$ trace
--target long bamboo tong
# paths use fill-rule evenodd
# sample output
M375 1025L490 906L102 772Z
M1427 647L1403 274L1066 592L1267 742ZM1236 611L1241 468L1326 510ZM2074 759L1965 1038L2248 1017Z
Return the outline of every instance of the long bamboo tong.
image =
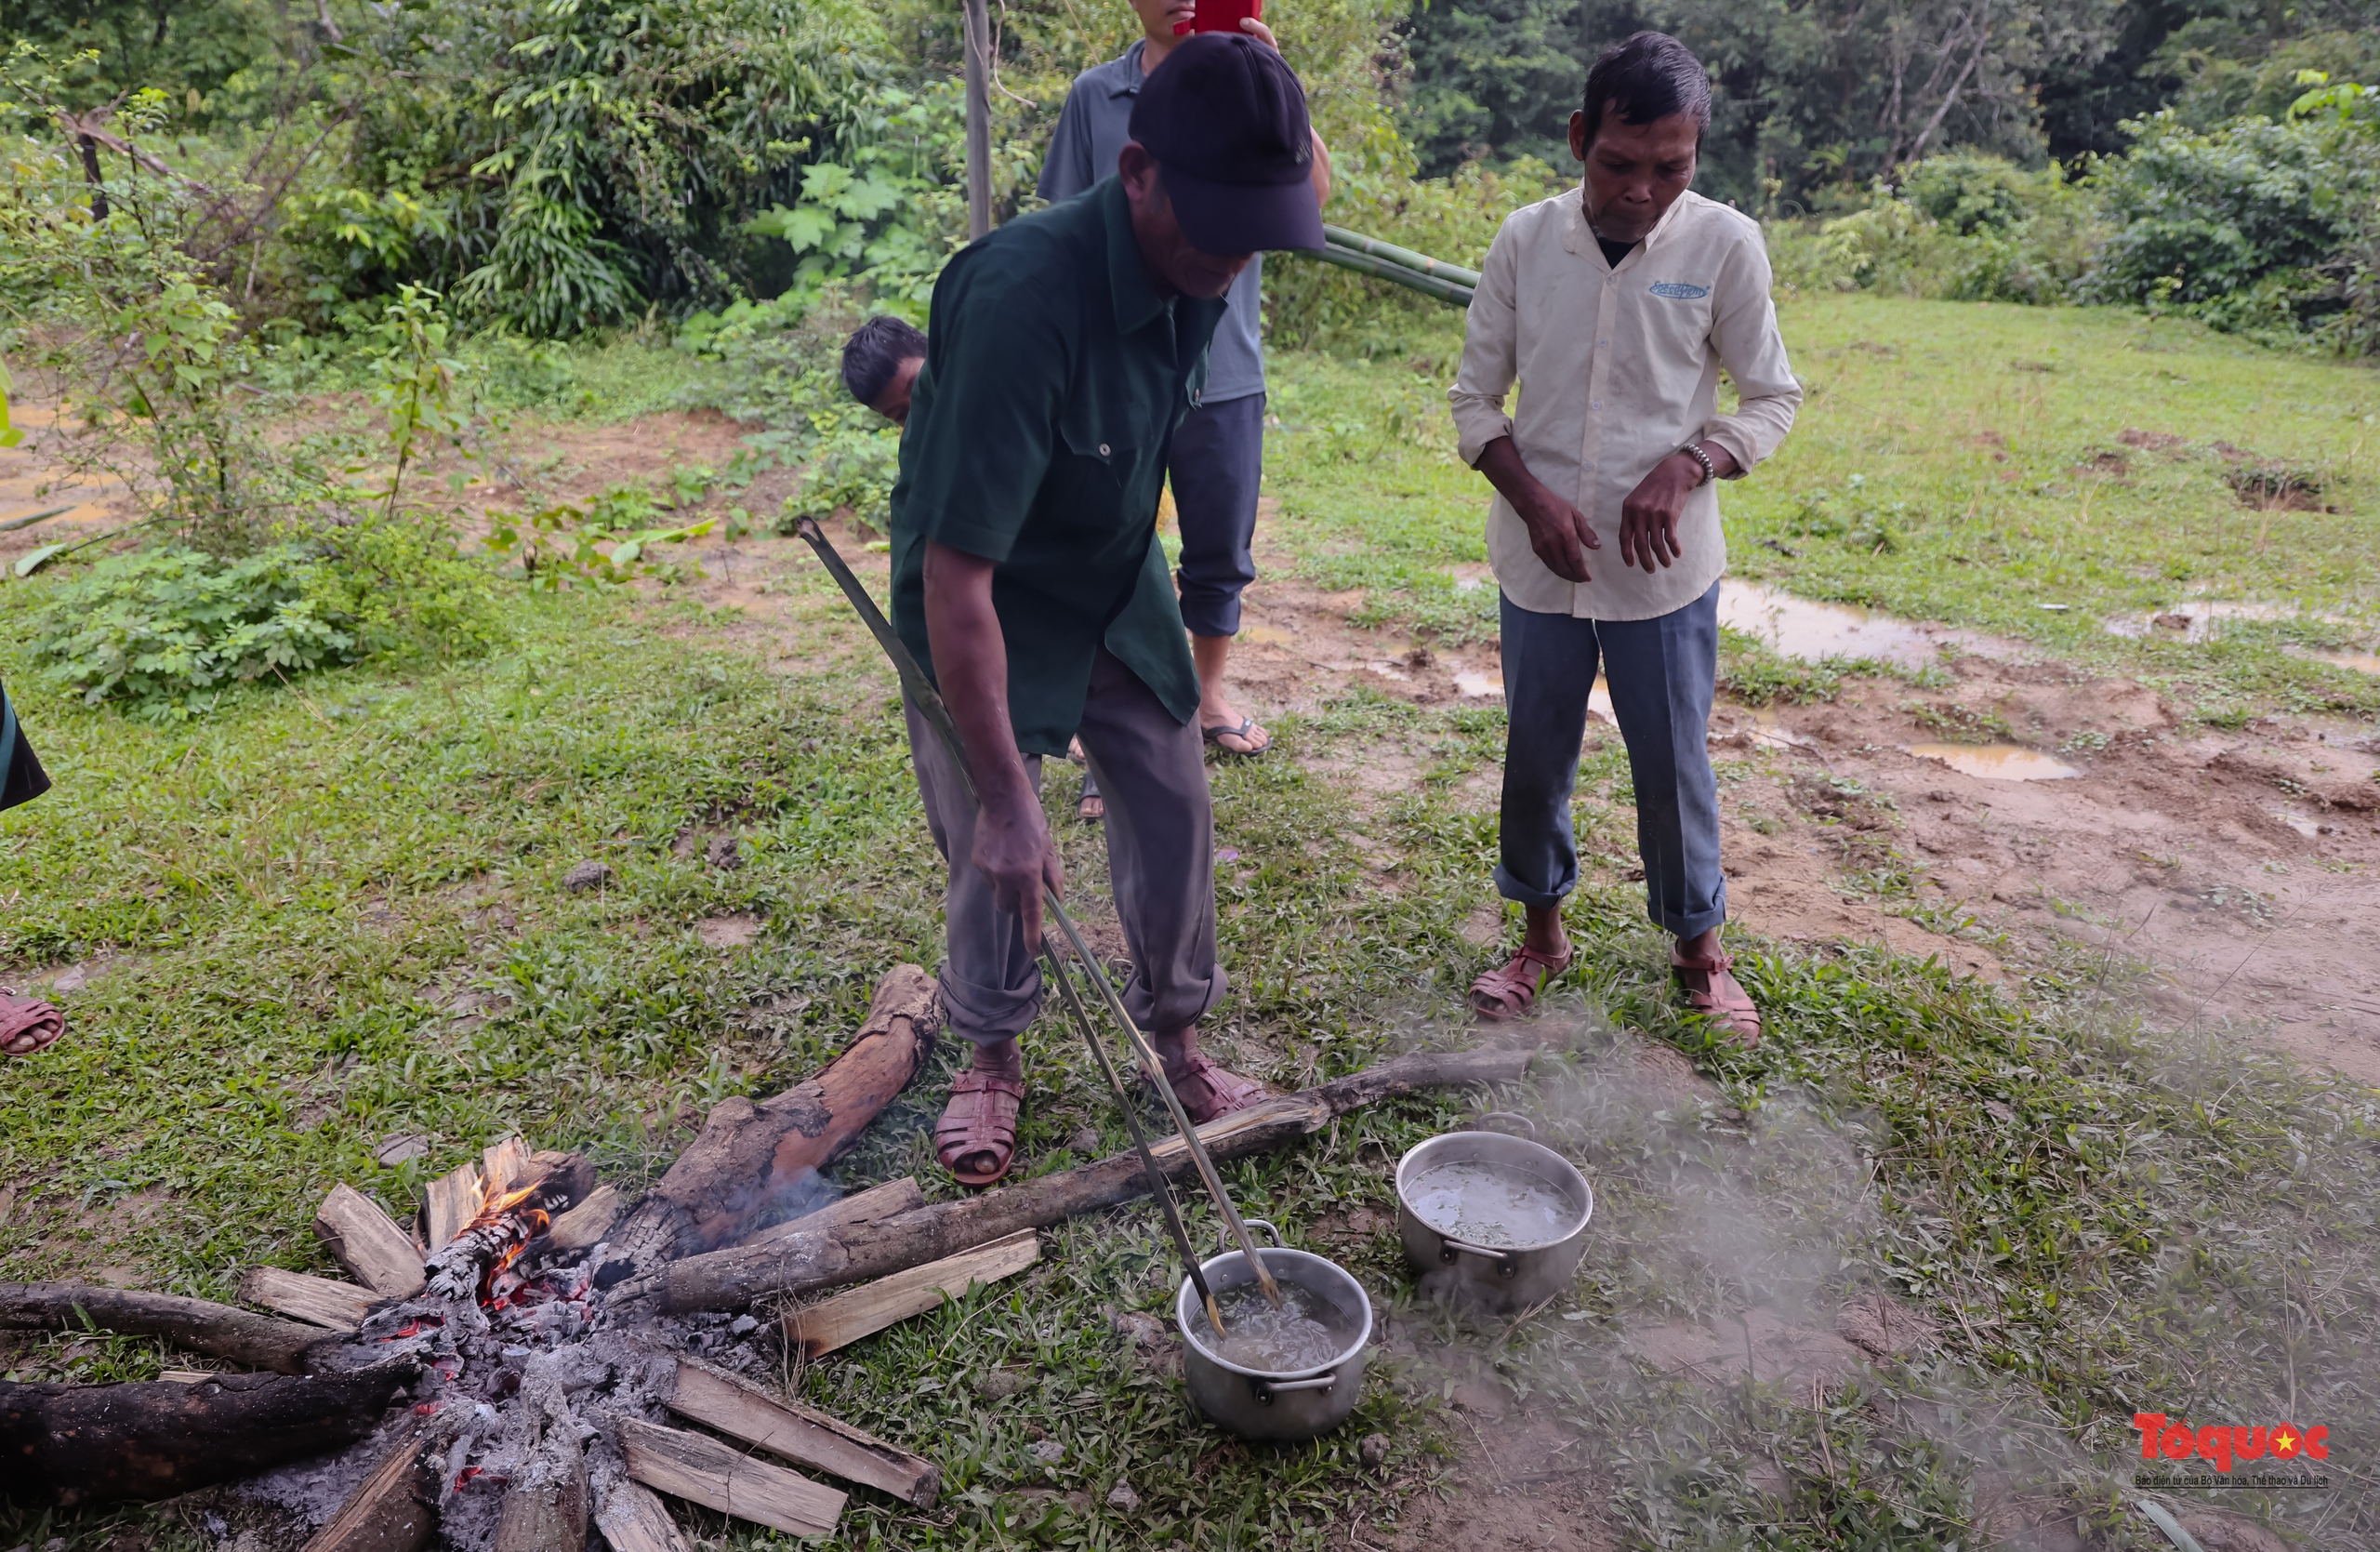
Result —
M1208 1193L1232 1232L1266 1297L1277 1308L1283 1297L1154 1050L1129 1014L1078 927L1054 894L1045 895L1045 907L1168 1108ZM804 517L797 524L797 535L810 544L892 661L906 695L945 745L972 802L977 798L963 742L944 701L874 601L813 518ZM1045 933L1042 948L1058 988L1095 1061L1117 1100L1176 1248L1218 1333L1224 1330L1222 1315L1179 1215L1170 1184L1148 1144L1133 1103L1098 1035L1062 958Z

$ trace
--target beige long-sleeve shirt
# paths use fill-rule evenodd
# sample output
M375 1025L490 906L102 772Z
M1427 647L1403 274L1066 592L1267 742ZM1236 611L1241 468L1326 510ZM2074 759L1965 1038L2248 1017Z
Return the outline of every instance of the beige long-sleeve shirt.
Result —
M1591 581L1575 585L1554 573L1532 551L1527 527L1500 493L1489 505L1488 545L1497 581L1514 604L1532 611L1614 620L1655 618L1697 600L1726 568L1716 484L1707 482L1690 494L1678 525L1680 558L1652 574L1620 564L1619 542L1623 500L1660 460L1691 440L1718 443L1747 471L1772 453L1789 431L1803 393L1788 362L1770 295L1771 272L1758 224L1738 211L1686 192L1615 270L1605 260L1576 189L1510 215L1491 245L1468 317L1465 345L1451 401L1461 458L1474 467L1489 443L1510 434L1531 474L1555 493L1570 497L1603 542L1585 555ZM1716 387L1723 365L1739 392L1736 414L1716 414ZM1521 386L1516 416L1506 413L1505 401L1516 379Z

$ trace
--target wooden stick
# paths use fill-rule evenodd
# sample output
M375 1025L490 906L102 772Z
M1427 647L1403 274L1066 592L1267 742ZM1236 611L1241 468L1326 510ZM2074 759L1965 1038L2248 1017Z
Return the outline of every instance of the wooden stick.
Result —
M514 1134L483 1148L481 1165L481 1188L483 1199L495 1199L526 1185L530 1172L530 1150L519 1136Z
M240 1283L240 1297L281 1314L336 1331L354 1331L374 1305L382 1301L370 1291L344 1282L270 1267L254 1267Z
M615 1478L601 1491L595 1521L613 1552L692 1552L688 1544L674 1523L658 1495L641 1483L627 1478Z
M614 1291L613 1303L649 1301L664 1313L740 1307L769 1295L802 1295L889 1275L1031 1227L1047 1227L1068 1217L1128 1200L1148 1189L1138 1153L1126 1153L959 1200L922 1208L851 1231L796 1231L764 1244L686 1257ZM1355 1108L1421 1089L1513 1081L1524 1075L1536 1046L1405 1056L1300 1094L1276 1099L1198 1128L1211 1157L1220 1160L1249 1156L1302 1140ZM1179 1136L1151 1145L1170 1174L1181 1175L1192 1167Z
M742 1246L765 1243L797 1233L831 1227L840 1229L881 1221L924 1205L923 1193L914 1176L906 1176L850 1195L804 1215L758 1231L738 1241Z
M932 1048L939 1019L937 983L917 965L898 965L879 982L866 1022L846 1049L814 1077L760 1103L735 1096L714 1108L699 1135L609 1238L611 1248L596 1280L602 1287L651 1271L672 1258L734 1243L855 1144L866 1128L913 1078Z
M426 1248L432 1254L452 1241L478 1214L484 1199L478 1164L467 1163L430 1183L426 1189L423 1212Z
M607 1185L597 1187L585 1200L553 1219L549 1230L551 1246L559 1250L583 1250L601 1242L625 1209L625 1200L615 1188Z
M584 1552L588 1530L588 1468L566 1392L559 1383L549 1378L541 1387L534 1377L521 1393L524 1402L536 1409L531 1415L532 1435L526 1458L511 1474L500 1509L493 1552Z
M405 1376L388 1373L331 1378L273 1374L226 1374L196 1384L146 1383L95 1386L0 1384L0 1497L19 1505L47 1503L62 1506L171 1497L335 1450L370 1435Z
M375 1201L345 1183L336 1186L318 1209L313 1227L335 1259L359 1282L383 1297L409 1297L423 1287L422 1255L404 1233Z
M784 1468L742 1453L714 1439L623 1417L619 1427L629 1477L650 1487L724 1513L799 1536L821 1536L832 1533L847 1496Z
M335 1518L306 1544L304 1552L421 1552L437 1527L440 1486L429 1462L432 1450L445 1442L443 1434L435 1430L407 1430L366 1479L352 1492Z
M0 1284L0 1329L82 1330L85 1317L102 1329L125 1333L161 1336L184 1348L280 1373L296 1374L309 1373L308 1349L334 1340L317 1326L298 1324L203 1300L70 1283Z
M911 1317L941 1307L946 1301L964 1298L973 1288L1014 1275L1038 1260L1038 1232L1029 1228L979 1247L844 1291L816 1305L791 1310L783 1319L787 1338L813 1357L821 1356Z
M665 1401L671 1411L801 1465L882 1491L923 1509L931 1508L939 1493L942 1471L932 1462L885 1442L825 1413L772 1397L745 1380L692 1360L679 1359L673 1392Z

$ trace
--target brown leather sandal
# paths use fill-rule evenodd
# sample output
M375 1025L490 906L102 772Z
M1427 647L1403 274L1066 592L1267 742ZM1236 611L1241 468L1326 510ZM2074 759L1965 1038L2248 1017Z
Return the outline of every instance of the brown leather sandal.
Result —
M1762 1034L1761 1015L1755 1003L1730 973L1736 960L1722 950L1705 958L1686 958L1673 947L1670 957L1673 974L1686 992L1689 1007L1705 1016L1735 1043L1747 1049L1759 1043ZM1697 989L1686 977L1698 972L1704 976L1704 987Z
M970 1068L957 1077L951 1084L951 1099L934 1129L938 1159L961 1185L977 1187L995 1184L1007 1174L1013 1161L1016 1145L1016 1125L1025 1091L1022 1081ZM988 1156L996 1166L987 1170L961 1168Z
M1168 1071L1169 1081L1194 1123L1200 1124L1250 1107L1268 1095L1261 1083L1219 1068L1202 1054L1193 1057L1181 1069ZM1140 1080L1154 1088L1145 1071Z
M32 1055L56 1042L66 1032L63 1013L48 1001L20 996L13 988L0 988L0 1055L15 1056Z
M1483 974L1471 985L1470 995L1473 1007L1479 1016L1489 1021L1503 1021L1521 1015L1532 1005L1544 984L1567 970L1575 960L1575 948L1566 952L1558 961L1524 946L1505 964Z

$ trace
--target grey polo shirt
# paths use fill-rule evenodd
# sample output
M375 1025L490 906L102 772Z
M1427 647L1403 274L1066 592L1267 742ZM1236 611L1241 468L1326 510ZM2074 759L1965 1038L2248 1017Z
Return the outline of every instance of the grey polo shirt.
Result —
M1145 74L1141 64L1144 44L1136 40L1120 57L1081 73L1072 84L1040 172L1038 192L1042 199L1055 203L1071 197L1115 175L1121 149L1130 139L1129 120ZM1260 254L1236 279L1227 296L1227 312L1213 334L1204 403L1215 403L1262 392L1265 387L1261 339L1261 258Z

